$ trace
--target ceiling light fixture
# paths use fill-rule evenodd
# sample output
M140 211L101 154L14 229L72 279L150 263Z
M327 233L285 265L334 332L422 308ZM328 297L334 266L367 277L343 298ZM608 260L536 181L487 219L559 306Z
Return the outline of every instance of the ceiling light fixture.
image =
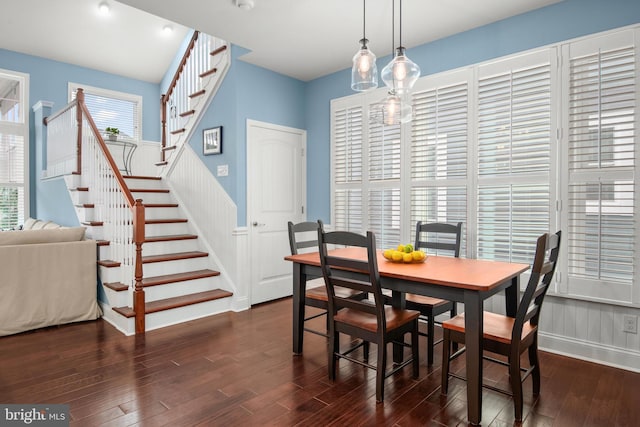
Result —
M254 5L254 1L252 0L234 0L235 5L239 8L246 11L253 9Z
M99 3L98 8L100 14L104 16L108 15L110 12L110 8L109 4L105 1Z
M402 0L400 0L399 21L399 45L395 50L395 57L383 69L381 73L381 77L387 87L399 95L409 92L421 74L419 66L409 59L405 54L405 47L402 46ZM395 0L392 0L394 12L395 12Z
M361 49L353 56L352 77L351 86L352 90L360 92L366 91L377 88L378 84L378 73L375 54L367 47L368 40L366 37L366 0L363 0L363 38L359 41L361 44Z

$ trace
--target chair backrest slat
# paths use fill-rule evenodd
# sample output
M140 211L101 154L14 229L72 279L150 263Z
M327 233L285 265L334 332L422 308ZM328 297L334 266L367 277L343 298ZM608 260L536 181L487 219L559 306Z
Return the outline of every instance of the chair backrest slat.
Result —
M512 342L516 343L520 341L522 334L522 330L526 322L530 322L532 326L537 327L539 320L540 312L544 298L547 292L553 276L557 263L561 238L561 230L556 233L549 236L546 232L537 239L534 261L532 265L530 278L520 303L512 332Z
M416 234L414 248L416 251L422 248L429 249L451 251L455 257L459 257L462 228L462 221L456 224L438 223L425 223L418 221L416 225ZM440 240L444 237L445 240Z
M375 236L371 231L365 236L356 233L340 231L325 233L323 229L318 229L318 236L321 266L329 298L328 304L330 313L335 315L339 309L346 308L376 315L379 333L384 333L386 325L384 307L384 301L380 284L375 241ZM332 245L362 248L365 259L351 259L337 256L329 255L327 245ZM374 303L367 300L359 301L336 293L336 288L350 289L359 292L373 293Z
M299 254L301 249L311 249L316 252L318 247L317 235L318 229L323 226L322 221L319 220L316 222L307 221L295 224L289 221L288 224L288 231L291 254L295 255Z

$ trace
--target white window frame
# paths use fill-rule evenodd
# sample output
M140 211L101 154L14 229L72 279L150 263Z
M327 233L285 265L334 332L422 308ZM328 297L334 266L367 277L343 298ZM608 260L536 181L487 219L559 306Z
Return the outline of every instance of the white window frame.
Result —
M29 107L29 74L8 70L0 69L0 74L12 79L20 81L20 116L18 122L8 122L0 121L0 133L7 133L21 136L23 141L23 182L15 185L23 189L23 220L26 220L30 215L30 171L29 166L30 150L29 115L28 111ZM2 185L8 185L11 183L2 183Z
M78 83L68 82L68 99L70 103L73 99L73 95L78 88L82 88L85 94L89 94L116 99L124 101L128 101L136 104L136 108L134 120L137 122L134 125L134 135L131 135L133 141L138 141L142 140L142 122L143 100L142 96L118 91L95 87Z

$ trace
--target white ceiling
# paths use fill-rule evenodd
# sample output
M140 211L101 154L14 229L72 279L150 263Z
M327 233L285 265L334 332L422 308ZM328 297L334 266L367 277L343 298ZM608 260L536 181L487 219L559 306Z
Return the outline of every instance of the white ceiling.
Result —
M153 82L159 82L175 55L189 28L194 28L251 50L242 60L305 81L351 67L351 58L359 47L358 41L362 36L362 0L254 0L255 7L248 11L237 8L232 0L119 0L105 0L113 7L110 17L99 16L97 7L101 0L3 0L0 21L0 47L11 50L49 58ZM403 45L409 48L558 2L553 0L403 0ZM391 20L392 0L368 0L366 22L370 49L380 58L391 53ZM173 21L174 33L168 37L162 34L162 26Z

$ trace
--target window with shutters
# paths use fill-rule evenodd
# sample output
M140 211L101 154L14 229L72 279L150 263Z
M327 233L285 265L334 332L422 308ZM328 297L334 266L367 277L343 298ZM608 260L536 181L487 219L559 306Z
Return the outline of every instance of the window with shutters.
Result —
M29 130L28 115L26 109L28 81L28 75L9 71L0 70L0 230L16 229L24 223L25 218L28 214L28 134Z
M640 304L640 289L636 194L639 188L636 179L638 83L640 24L550 46L419 79L411 93L413 120L394 129L368 122L368 109L387 95L384 89L332 101L333 220L336 229L373 230L381 248L413 241L417 221L463 223L462 256L531 264L537 235L563 230L563 243L553 291L558 295L610 301L620 304Z
M96 125L100 131L104 131L107 127L118 128L120 132L119 138L135 140L141 140L142 97L126 93L103 89L75 83L69 83L69 101L75 100L75 95L78 88L82 88L85 96L85 103Z
M486 259L530 263L534 253L536 237L550 229L550 206L551 202L550 179L552 145L551 135L555 125L552 120L552 94L554 90L551 75L552 63L555 59L555 48L540 51L482 65L478 68L477 137L477 256Z
M628 30L563 45L563 55L566 59L564 70L568 103L568 114L564 125L567 130L568 185L564 218L568 231L567 272L569 293L620 301L632 301L632 290L636 269L636 225L635 181L636 167L635 156L637 144L636 127L637 120L638 72L636 39L638 31Z

